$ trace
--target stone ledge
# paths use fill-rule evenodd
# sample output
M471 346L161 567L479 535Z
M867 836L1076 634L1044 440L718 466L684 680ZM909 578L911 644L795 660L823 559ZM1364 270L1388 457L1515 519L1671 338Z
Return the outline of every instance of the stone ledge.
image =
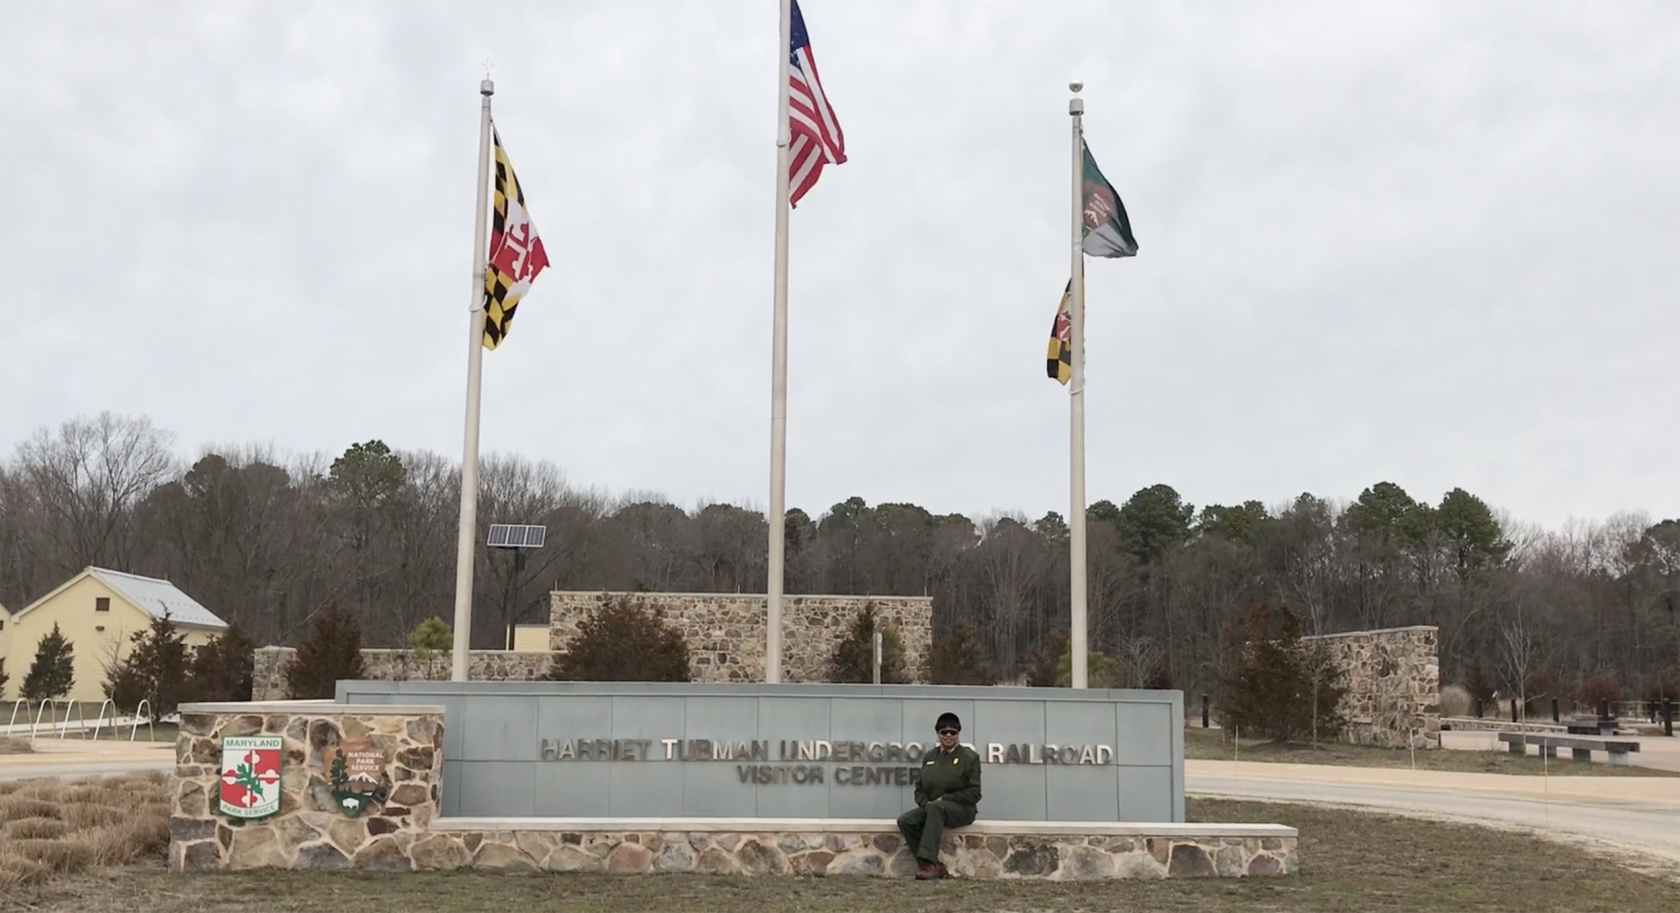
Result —
M734 819L752 824L723 831L720 819L434 819L430 836L413 844L410 853L415 870L467 868L496 873L593 872L628 875L645 874L860 876L909 878L917 862L893 824L873 819L839 819L819 828L809 819ZM1195 877L1289 876L1300 871L1294 829L1271 825L1248 826L1276 830L1277 836L1215 836L1206 832L1239 825L1166 825L1184 833L1160 835L1163 825L1078 822L1032 822L1053 828L1132 827L1146 832L1138 835L983 833L972 826L945 832L940 858L957 878L1069 881ZM588 830L543 829L566 821L591 823ZM808 828L797 832L774 826L785 822ZM636 826L610 830L593 828L603 824ZM461 827L468 823L485 823L483 829ZM841 830L867 823L862 830Z
M441 817L433 820L431 829L436 832L531 832L614 833L633 832L846 834L896 832L896 822L890 819L730 818ZM1230 838L1297 838L1297 828L1274 824L1240 823L1131 822L1080 821L1003 821L982 819L951 833L996 836L1155 837L1173 839Z

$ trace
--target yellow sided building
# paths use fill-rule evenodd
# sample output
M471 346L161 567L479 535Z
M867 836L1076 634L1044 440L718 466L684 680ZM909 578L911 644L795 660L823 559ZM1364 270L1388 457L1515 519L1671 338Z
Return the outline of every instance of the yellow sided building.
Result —
M9 615L0 608L0 657L4 657L7 680L0 698L16 701L41 640L56 624L74 652L74 680L70 691L61 699L96 706L104 700L103 686L109 669L132 648L132 636L166 614L190 647L201 646L229 629L224 621L168 581L90 566L41 598Z
M0 667L0 672L8 676L15 676L16 672L12 668L9 656L9 647L12 622L11 614L4 605L0 603L0 660L4 660L4 665ZM0 698L7 693L5 686L0 686Z

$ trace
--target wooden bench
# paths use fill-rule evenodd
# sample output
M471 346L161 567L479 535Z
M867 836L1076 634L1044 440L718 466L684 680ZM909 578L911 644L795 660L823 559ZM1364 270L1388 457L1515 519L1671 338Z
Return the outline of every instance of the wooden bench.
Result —
M1526 745L1536 745L1543 756L1555 759L1558 748L1567 748L1571 750L1571 759L1577 761L1590 761L1592 751L1604 751L1608 757L1608 763L1614 766L1629 766L1629 753L1640 751L1638 741L1613 739L1599 736L1575 735L1561 735L1527 732L1500 732L1497 737L1499 741L1507 744L1511 754L1526 754Z

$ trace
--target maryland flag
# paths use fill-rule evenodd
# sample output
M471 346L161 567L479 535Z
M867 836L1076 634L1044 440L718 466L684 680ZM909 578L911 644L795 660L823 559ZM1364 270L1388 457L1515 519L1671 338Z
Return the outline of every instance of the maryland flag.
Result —
M485 313L484 348L493 350L506 337L517 306L536 276L548 263L545 250L525 207L523 191L501 144L498 131L494 131L495 181L493 199L493 221L486 264L484 309Z
M1053 324L1047 351L1047 376L1065 385L1069 383L1071 378L1071 278L1062 297Z

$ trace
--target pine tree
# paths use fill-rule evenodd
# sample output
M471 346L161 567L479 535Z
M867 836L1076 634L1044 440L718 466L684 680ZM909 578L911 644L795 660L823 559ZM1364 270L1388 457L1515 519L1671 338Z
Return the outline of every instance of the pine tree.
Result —
M829 681L837 683L873 683L874 634L878 629L882 634L882 661L881 680L883 684L905 684L910 680L905 668L904 649L896 631L890 625L880 621L874 604L870 601L854 618L846 636L837 644L829 663Z
M453 636L450 626L441 619L434 616L422 620L407 636L408 645L418 659L429 659L433 654L450 652L453 648Z
M68 693L74 683L74 667L73 644L62 635L57 623L39 642L36 655L22 685L21 694L25 700L36 701L59 698Z
M288 699L317 699L334 697L336 682L340 680L358 680L366 673L361 651L361 626L354 614L343 609L335 601L316 614L304 639L299 643L295 657L283 669Z
M186 691L188 676L188 649L184 640L165 611L163 616L154 618L150 626L132 636L133 646L127 658L118 660L108 671L104 692L118 708L138 710L141 703L145 702L149 718L155 721L175 712Z
M641 603L626 596L620 596L580 623L578 633L553 664L548 679L565 681L618 681L685 682L690 680L688 649L683 634Z
M996 683L996 674L984 655L973 627L965 621L956 621L944 637L935 637L930 647L928 663L930 681L939 684L975 685L991 685Z
M5 659L0 656L0 692L3 692L5 686L9 681L9 676L5 670Z
M1302 641L1299 619L1287 607L1259 604L1240 611L1225 630L1225 668L1218 679L1216 707L1221 726L1230 731L1240 730L1281 743L1307 735L1333 739L1347 726L1341 705L1345 692L1341 675L1320 643Z
M1087 650L1087 688L1100 689L1112 689L1124 687L1123 676L1119 664L1114 658L1095 650ZM1058 687L1072 687L1072 654L1071 645L1066 645L1057 659L1057 676L1056 681Z
M1032 687L1054 687L1063 686L1059 679L1059 668L1060 658L1069 652L1069 636L1067 631L1059 628L1051 631L1044 644L1032 651L1029 657L1026 684Z
M215 702L248 701L251 697L253 684L255 643L235 624L223 634L195 650L191 660L187 690L192 700Z

